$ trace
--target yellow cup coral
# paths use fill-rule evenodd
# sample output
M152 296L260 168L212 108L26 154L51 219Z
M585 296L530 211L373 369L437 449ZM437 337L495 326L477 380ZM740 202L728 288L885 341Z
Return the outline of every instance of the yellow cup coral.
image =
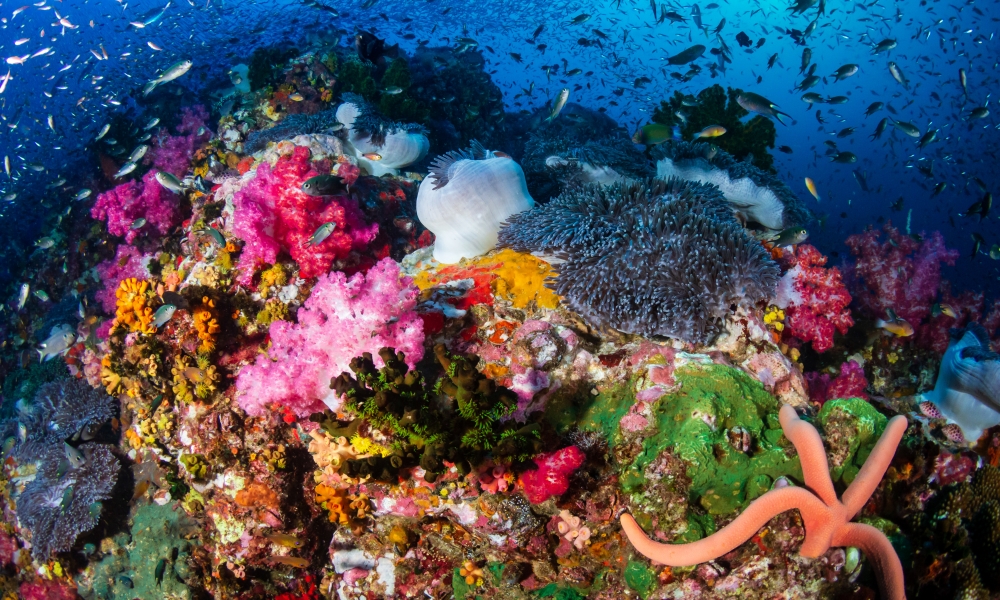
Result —
M215 305L214 301L207 297L203 297L202 304L195 308L193 312L194 324L198 337L201 342L198 348L199 352L207 353L213 351L215 346L216 336L220 328L214 311Z
M147 304L152 295L152 291L149 282L145 280L140 281L135 278L123 279L116 291L116 314L115 325L127 327L129 331L151 334L155 333L157 329L153 326L154 312Z

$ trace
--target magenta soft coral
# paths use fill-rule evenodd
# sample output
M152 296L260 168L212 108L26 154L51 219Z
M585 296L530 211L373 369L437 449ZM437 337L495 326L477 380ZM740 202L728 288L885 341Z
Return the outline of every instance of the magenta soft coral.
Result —
M350 360L368 351L381 367L378 350L388 346L405 353L408 365L413 368L423 355L423 322L415 311L419 291L410 279L400 276L398 263L385 258L365 274L358 273L348 279L342 271L320 276L304 306L297 312L298 324L276 320L270 327L271 345L266 354L259 355L254 363L243 368L236 381L239 405L250 415L261 415L272 404L287 406L300 417L340 405L340 400L330 388L330 380L349 369Z
M942 264L953 265L959 256L958 251L946 249L941 233L934 231L919 242L910 236L902 234L888 222L883 228L888 239L883 243L879 231L868 229L863 233L850 236L845 242L855 259L853 273L856 283L852 288L852 292L859 306L871 318L886 318L888 309L894 310L897 315L916 327L930 314L931 306L938 294L941 279L940 270Z
M569 489L569 476L584 463L585 457L584 453L576 446L569 446L553 452L540 454L533 459L538 469L525 471L519 478L519 484L525 495L531 503L538 504L554 496L559 497Z
M163 236L178 222L179 206L179 197L161 186L155 179L155 171L150 171L139 181L131 180L99 195L91 211L91 217L98 220L106 221L109 233L118 236L124 236L126 242L131 243L141 234L154 230ZM141 218L147 221L143 224L136 221Z
M827 373L806 373L805 378L808 383L810 400L817 403L822 404L829 400L841 398L858 398L869 399L865 391L868 385L863 368L858 362L852 360L842 364L839 374L833 380Z
M836 268L823 268L828 259L811 245L803 244L798 246L794 255L789 256L790 270L785 274L779 287L779 303L786 312L786 324L788 333L799 340L811 342L814 350L824 352L832 347L835 331L845 334L854 323L848 306L852 299L843 282L840 271Z
M256 176L234 195L233 233L246 242L239 263L241 284L248 285L252 280L253 274L262 264L275 262L281 249L287 250L300 267L300 276L304 278L316 277L329 271L334 261L346 259L352 250L361 251L377 236L378 224L367 225L354 200L346 197L314 197L303 193L300 188L306 179L320 174L309 161L309 149L297 146L290 155L280 157L273 168L266 162L258 166ZM319 227L326 223L334 223L333 233L319 244L310 245L310 239Z
M211 137L211 133L207 128L208 113L202 105L182 108L182 121L176 128L176 132L180 135L173 136L168 134L165 128L160 128L155 146L150 152L150 156L148 160L153 166L153 171L166 171L180 178L184 176L188 169L196 149Z

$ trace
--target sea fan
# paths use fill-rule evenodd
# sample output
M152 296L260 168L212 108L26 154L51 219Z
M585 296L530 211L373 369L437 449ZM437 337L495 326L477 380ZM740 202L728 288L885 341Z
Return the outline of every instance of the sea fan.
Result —
M780 272L764 247L743 229L716 187L677 179L615 184L607 188L595 185L565 192L547 204L512 216L499 235L500 244L524 252L540 253L561 260L554 266L559 276L547 284L562 297L566 305L597 326L614 328L627 333L668 336L696 343L709 343L723 328L723 322L734 304L751 304L773 295Z

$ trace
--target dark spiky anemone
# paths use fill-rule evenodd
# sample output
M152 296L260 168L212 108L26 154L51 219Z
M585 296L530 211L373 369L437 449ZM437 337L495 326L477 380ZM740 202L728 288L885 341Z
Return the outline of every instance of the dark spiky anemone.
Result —
M322 133L332 129L338 124L335 110L331 109L312 114L290 114L272 127L252 132L248 135L244 144L244 151L249 155L265 148L269 142L275 142L293 138L299 135Z
M565 185L576 183L582 172L581 163L588 163L595 167L610 167L623 176L640 180L653 175L649 162L631 141L627 132L608 116L570 102L555 120L539 127L528 135L521 160L530 193L537 201L544 201L560 193ZM557 156L566 160L566 164L558 167L547 164L547 158Z
M657 162L667 157L674 162L702 161L712 167L727 171L731 180L749 178L756 186L769 188L783 205L784 228L803 226L813 219L813 214L783 181L771 173L752 165L753 155L749 156L747 160L740 161L725 151L717 148L713 149L713 145L703 142L690 142L674 140L669 140L653 148L651 155L652 159Z
M427 135L427 130L422 125L409 123L401 123L390 120L381 115L375 107L358 94L350 93L344 93L342 97L343 102L352 104L357 107L358 113L352 126L355 134L369 137L372 144L378 147L383 146L387 135L400 132Z
M440 155L431 161L429 169L428 178L434 182L433 189L439 189L445 186L449 181L449 172L452 166L456 163L463 160L482 160L495 156L476 140L472 140L470 147L466 150L462 150L450 151Z
M520 251L550 255L565 262L554 265L558 276L547 284L563 298L564 304L598 327L609 327L631 334L667 336L694 343L708 343L724 329L724 320L734 305L752 304L772 296L781 273L765 248L744 230L715 186L673 179L615 184L606 188L596 185L568 191L546 204L512 216L499 234L499 244Z

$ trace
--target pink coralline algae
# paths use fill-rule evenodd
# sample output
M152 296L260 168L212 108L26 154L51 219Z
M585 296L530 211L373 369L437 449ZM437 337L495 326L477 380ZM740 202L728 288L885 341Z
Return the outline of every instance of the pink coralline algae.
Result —
M125 279L131 278L144 279L148 277L149 273L144 264L143 256L135 247L125 244L120 244L116 250L116 254L114 258L100 263L95 267L103 287L94 295L106 313L113 315L116 309L116 292L121 282Z
M49 580L41 579L37 581L29 583L22 583L18 590L19 596L22 600L77 600L79 597L74 586L68 585L58 580Z
M330 388L330 380L349 369L350 360L366 352L372 353L377 366L382 366L377 350L388 346L405 353L407 363L412 369L423 356L423 323L415 309L419 291L409 278L401 277L398 264L385 258L365 274L358 273L348 279L342 271L320 276L308 300L298 312L298 324L278 320L270 326L271 345L266 354L259 355L254 363L243 368L236 381L239 405L250 415L261 415L273 403L289 407L299 418L340 405L340 400Z
M519 479L520 486L528 500L534 504L538 504L554 496L559 497L569 489L569 476L584 463L585 455L577 446L569 446L553 452L540 454L533 459L538 468L534 470L529 470L522 473Z
M868 384L862 366L852 360L842 364L838 377L831 379L830 375L823 373L807 373L805 377L808 383L810 400L822 404L829 400L844 398L856 398L869 399L865 391Z
M894 310L897 315L916 327L928 316L939 291L941 264L954 265L959 256L958 251L946 249L941 233L935 232L924 236L919 242L912 237L902 234L888 223L882 228L889 240L882 242L878 231L870 229L861 234L852 235L845 241L855 259L853 273L856 283L852 287L852 292L859 306L871 318L886 318L888 309Z
M280 251L286 249L300 267L300 276L304 278L316 277L329 271L335 260L345 260L351 252L363 250L378 234L378 224L367 225L355 201L344 196L332 197L309 196L299 189L306 179L321 174L309 161L309 150L303 147L296 147L291 155L281 157L272 168L267 162L259 164L255 177L234 195L233 234L246 242L239 262L240 284L249 285L256 270L264 264L274 264ZM333 232L320 244L311 244L310 240L319 228L328 222L333 224Z
M153 171L166 171L180 178L185 175L192 160L195 150L211 137L211 133L207 128L208 113L202 105L182 108L182 121L176 128L176 132L180 135L173 136L166 133L166 128L160 128L155 147L151 148L149 161L153 166Z
M131 244L139 234L151 233L153 229L163 237L178 221L180 200L179 196L167 190L155 180L155 171L150 170L141 180L131 180L99 195L91 211L91 217L98 220L106 221L109 233L118 236L124 236L126 243ZM145 219L145 223L140 225L139 218Z
M797 247L795 254L790 257L790 269L779 283L777 304L785 310L787 331L789 335L806 342L812 342L813 349L821 353L832 348L835 331L845 334L854 323L848 307L852 298L842 280L841 273L836 267L824 268L827 258L811 245L802 244Z

